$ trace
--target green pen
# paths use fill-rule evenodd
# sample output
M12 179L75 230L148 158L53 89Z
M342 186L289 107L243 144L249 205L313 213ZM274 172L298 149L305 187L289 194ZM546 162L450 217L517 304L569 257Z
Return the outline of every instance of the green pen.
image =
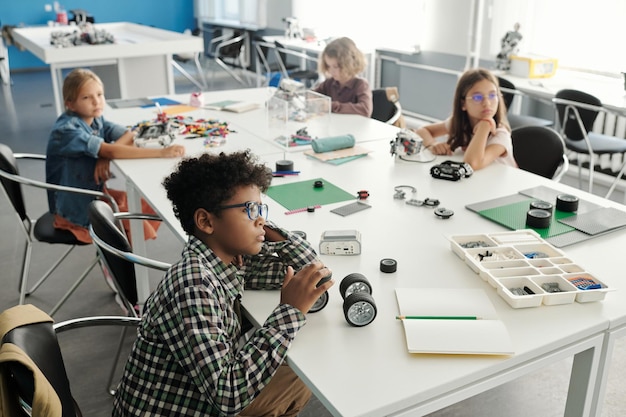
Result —
M403 316L401 315L396 317L397 320L417 319L428 320L478 320L481 318L474 316Z

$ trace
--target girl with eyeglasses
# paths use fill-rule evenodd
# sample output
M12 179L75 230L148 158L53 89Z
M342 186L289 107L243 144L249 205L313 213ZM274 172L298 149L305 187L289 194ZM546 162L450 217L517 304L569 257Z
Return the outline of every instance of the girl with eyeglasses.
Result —
M478 68L466 71L458 81L454 97L452 115L444 121L427 125L416 130L417 134L423 139L423 145L436 155L452 155L459 147L464 153L464 162L468 163L475 170L483 168L495 161L511 166L518 167L513 155L511 132L506 115L506 108L501 96L498 82L494 75L487 70ZM443 141L436 139L447 134L447 140Z

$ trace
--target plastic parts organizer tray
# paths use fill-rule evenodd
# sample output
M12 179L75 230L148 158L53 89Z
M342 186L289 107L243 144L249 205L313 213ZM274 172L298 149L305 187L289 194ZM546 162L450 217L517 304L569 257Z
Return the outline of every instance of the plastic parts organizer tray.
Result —
M609 289L604 283L569 258L560 250L546 242L534 230L520 230L512 232L455 236L450 237L451 249L475 272L497 290L498 294L513 308L536 307L542 305L552 305L603 300Z

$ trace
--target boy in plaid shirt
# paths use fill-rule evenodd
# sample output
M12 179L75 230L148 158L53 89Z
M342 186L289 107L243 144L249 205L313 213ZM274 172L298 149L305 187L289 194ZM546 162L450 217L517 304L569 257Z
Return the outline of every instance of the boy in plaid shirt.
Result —
M287 351L298 330L306 323L305 315L318 298L333 284L332 279L316 288L317 283L332 273L320 261L310 244L297 235L284 230L267 220L267 205L261 203L261 195L271 184L272 173L247 151L228 154L207 154L182 161L175 172L165 179L164 185L182 226L189 236L180 261L172 266L146 303L138 333L115 397L113 416L225 415L230 416L296 416L312 395L309 390L284 362ZM281 289L280 302L261 327L252 330L242 339L242 320L238 307L244 288L249 289Z

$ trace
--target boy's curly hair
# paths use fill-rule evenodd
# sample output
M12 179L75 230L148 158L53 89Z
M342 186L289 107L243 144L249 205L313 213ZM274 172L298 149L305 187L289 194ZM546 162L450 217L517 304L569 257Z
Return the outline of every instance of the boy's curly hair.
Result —
M272 176L271 169L262 164L258 163L258 158L248 150L226 154L222 152L218 155L207 153L195 158L184 159L178 165L176 170L162 182L167 192L168 199L172 202L174 211L187 235L193 235L195 229L194 214L197 209L202 208L219 215L217 208L234 195L238 187L250 185L256 185L264 194L271 184Z

